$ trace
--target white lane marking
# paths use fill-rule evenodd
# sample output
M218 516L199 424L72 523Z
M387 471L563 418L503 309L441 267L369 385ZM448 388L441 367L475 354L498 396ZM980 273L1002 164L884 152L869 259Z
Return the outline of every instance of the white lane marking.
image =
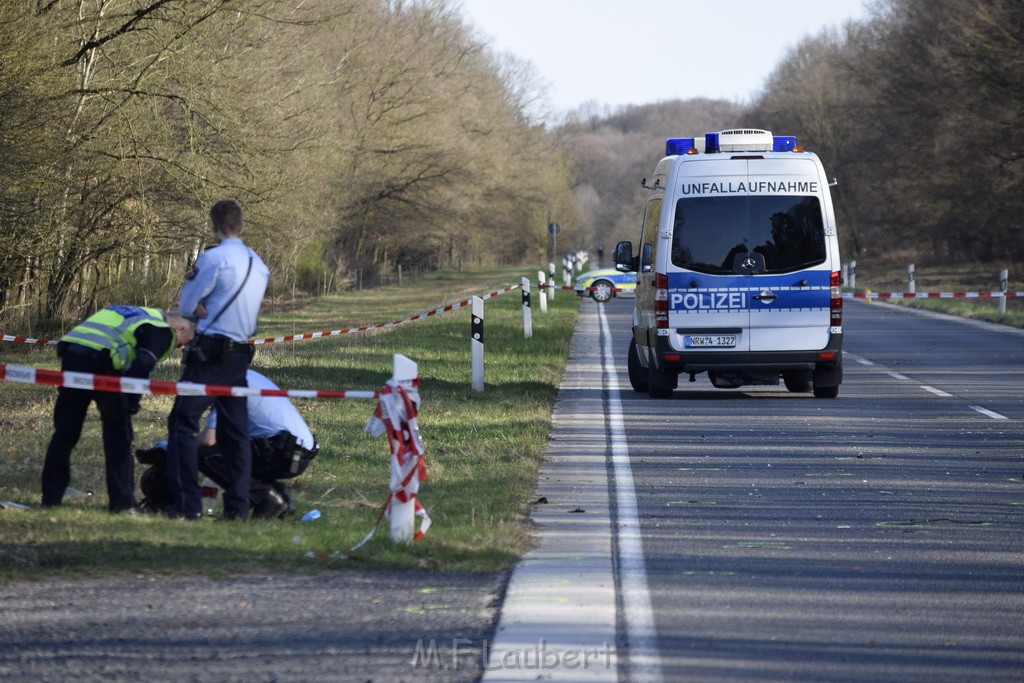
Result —
M1001 420L1005 420L1009 419L1008 417L987 409L980 406L969 406L974 410L993 419Z
M663 680L656 640L656 634L637 510L637 501L630 464L617 376L609 329L603 306L599 306L599 313L605 372L605 385L608 389L608 412L612 459L615 482L616 514L614 521L618 531L617 557L627 642L629 680L658 682Z
M998 413L979 406L968 406L972 409L993 419L1002 420L1008 420L1008 417ZM921 388L939 397L956 397L956 396L936 388L920 384ZM891 371L885 371L886 374L898 380L910 380L907 376ZM876 365L867 359L853 356L849 354L858 362L864 365Z

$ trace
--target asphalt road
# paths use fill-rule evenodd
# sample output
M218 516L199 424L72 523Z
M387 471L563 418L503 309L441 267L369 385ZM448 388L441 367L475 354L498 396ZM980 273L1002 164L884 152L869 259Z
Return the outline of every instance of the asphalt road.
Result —
M382 683L476 681L483 666L484 638L490 633L504 579L503 575L403 573L363 574L351 572L314 575L268 576L251 575L216 578L129 576L112 579L42 581L0 588L0 680L6 683L73 682L176 683L373 681Z
M1024 428L1024 336L993 326L970 324L855 301L846 305L845 377L838 400L818 399L772 387L714 390L705 378L686 382L666 401L631 392L621 368L622 400L663 678L668 681L1024 681ZM616 349L626 349L631 302L616 301L605 308Z

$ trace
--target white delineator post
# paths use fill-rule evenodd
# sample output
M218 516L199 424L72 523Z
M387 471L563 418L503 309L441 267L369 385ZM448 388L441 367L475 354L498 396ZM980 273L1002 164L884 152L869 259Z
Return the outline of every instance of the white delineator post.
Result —
M392 541L404 543L422 539L432 523L418 497L419 483L426 478L425 450L418 426L418 411L420 400L418 385L418 368L415 362L400 354L395 354L392 378L378 391L379 403L364 429L372 438L386 435L391 452L390 463L391 473L388 496L370 533L350 549L357 550L371 539L382 518L386 516L390 522ZM420 530L415 530L415 517L421 517Z
M472 388L476 391L480 392L484 391L484 299L474 295L471 300L471 352Z
M553 301L555 290L555 265L553 262L549 262L549 274L550 286L548 290L548 299Z
M1003 295L998 300L998 311L1001 315L1006 313L1006 294L1008 287L1008 270L1005 269L1001 271L999 276L1000 282L999 288Z
M527 277L522 277L521 281L524 331L524 337L527 339L532 338L532 316L530 296L530 282Z
M541 312L546 314L548 309L547 305L548 297L544 286L546 281L546 277L544 271L538 271L538 297L540 304Z
M411 543L415 533L416 496L419 487L418 462L399 463L397 455L393 453L391 459L391 493L390 514L391 536L392 540L403 543ZM403 355L395 354L393 358L393 373L392 380L407 390L412 389L418 377L417 364ZM410 418L404 405L397 405L399 424L406 425Z
M907 292L912 293L916 293L915 272L915 264L911 263L912 264L908 264L907 270L908 284Z

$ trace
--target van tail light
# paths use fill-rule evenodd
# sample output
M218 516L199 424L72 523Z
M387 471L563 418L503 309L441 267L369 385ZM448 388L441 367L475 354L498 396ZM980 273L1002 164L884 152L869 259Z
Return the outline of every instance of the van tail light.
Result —
M667 329L669 326L668 293L668 284L667 275L660 273L655 273L654 309L655 327L659 329Z
M842 325L843 308L843 302L841 288L841 275L839 271L831 272L830 281L830 325L834 327L838 327Z

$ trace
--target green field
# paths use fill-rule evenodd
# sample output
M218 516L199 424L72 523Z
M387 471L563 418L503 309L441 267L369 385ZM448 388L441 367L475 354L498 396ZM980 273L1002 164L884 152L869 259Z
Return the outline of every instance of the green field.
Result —
M422 400L420 425L427 450L428 476L419 493L434 523L424 540L408 546L391 542L386 521L371 542L353 554L347 550L370 531L388 490L389 452L385 439L370 439L362 430L375 405L372 400L295 400L323 447L315 460L294 485L298 514L282 520L224 524L210 518L194 524L155 516L132 517L107 513L98 416L93 409L72 460L72 486L96 495L53 509L38 509L39 479L45 449L52 431L51 414L55 388L0 381L0 500L32 506L27 510L0 508L0 583L51 575L101 575L122 572L224 574L243 571L309 571L356 568L493 571L506 569L532 541L525 519L549 433L552 412L579 306L572 292L558 292L547 315L541 313L534 288L533 339L524 339L519 290L486 300L486 387L483 393L471 390L469 307L382 330L261 346L253 365L286 389L377 389L389 378L393 354L404 354L419 364ZM290 301L265 302L256 338L344 329L375 323L387 323L517 283L522 275L535 279L537 270L479 269L472 272L438 272L398 286L331 296L301 305ZM146 397L135 421L136 445L144 448L165 437L165 421L172 402L169 397ZM58 368L53 350L6 342L0 349L0 363ZM178 380L177 355L156 370L153 379ZM316 522L301 523L297 516L314 508L323 514Z

